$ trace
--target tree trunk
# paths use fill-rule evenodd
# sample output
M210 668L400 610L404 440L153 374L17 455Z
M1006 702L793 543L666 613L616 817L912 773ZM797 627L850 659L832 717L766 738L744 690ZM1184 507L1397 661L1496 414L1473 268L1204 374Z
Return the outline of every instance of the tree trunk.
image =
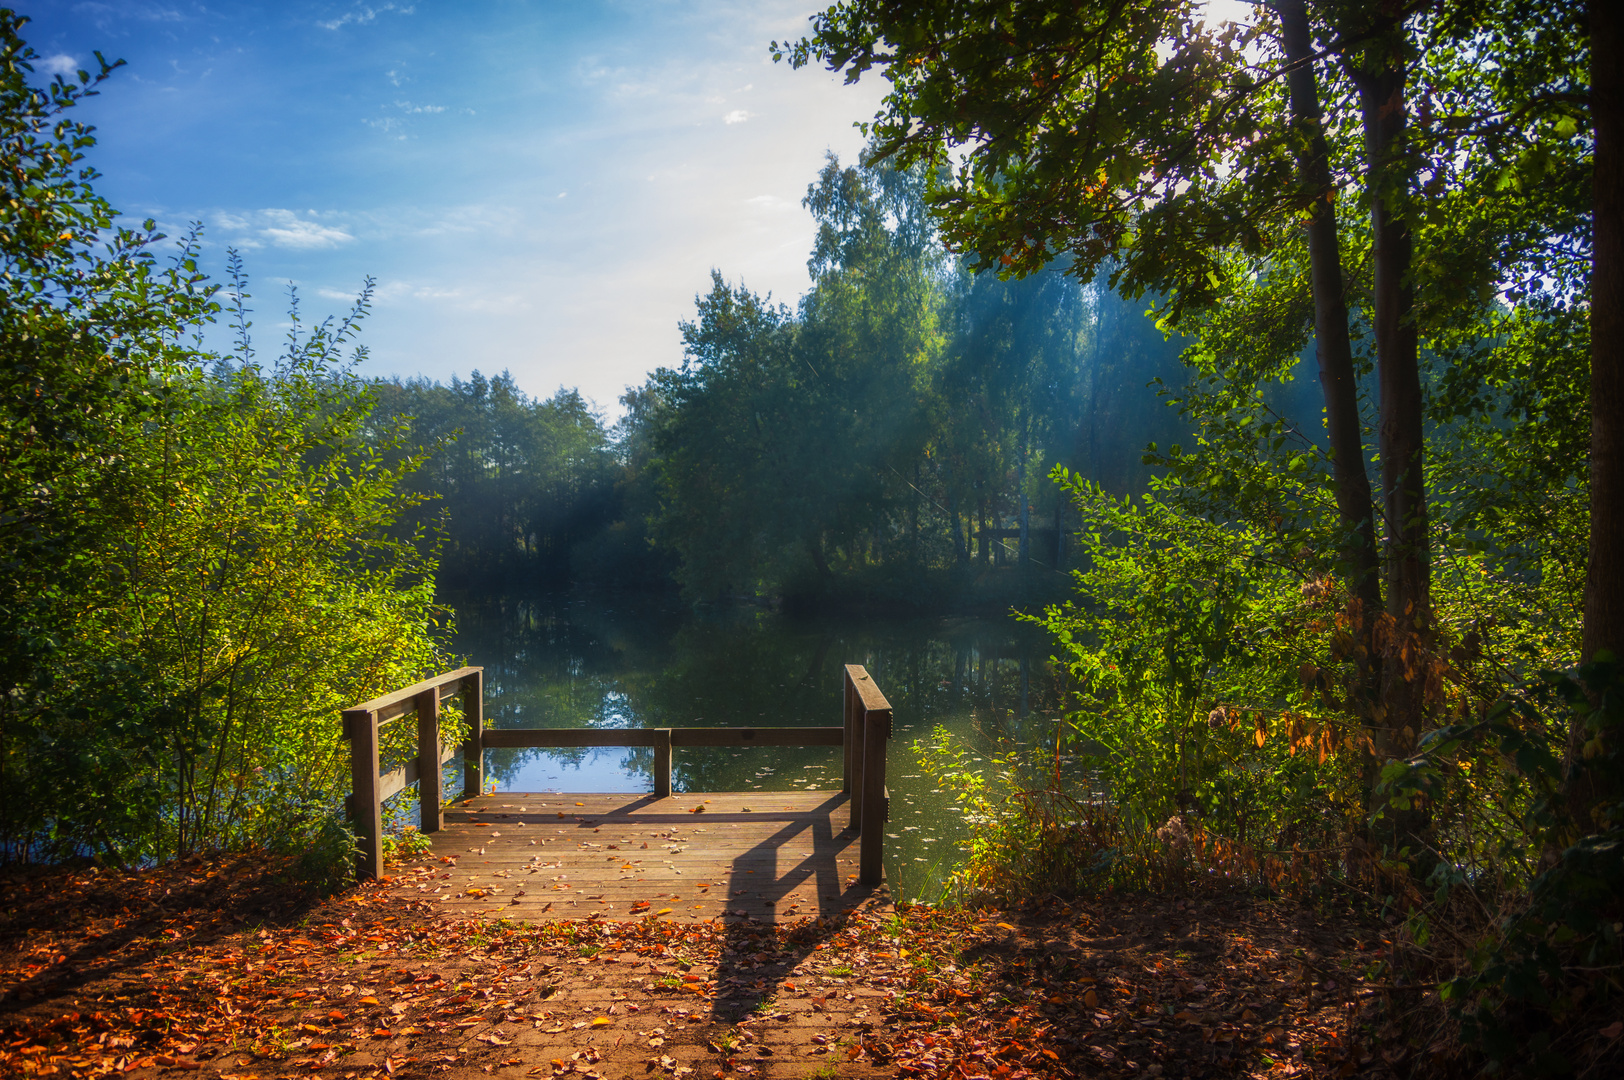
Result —
M968 562L969 554L968 546L965 540L956 493L950 490L948 494L948 511L951 522L952 540L954 551L954 563L956 567L961 567Z
M1366 469L1357 381L1353 361L1343 280L1336 199L1312 60L1313 48L1304 0L1281 0L1276 9L1281 17L1285 54L1291 68L1287 78L1299 157L1300 181L1309 202L1307 237L1314 311L1315 345L1331 449L1336 500L1342 535L1340 558L1351 596L1352 626L1359 649L1355 658L1358 674L1349 702L1365 724L1373 727L1381 690L1381 661L1374 637L1375 621L1382 609L1373 494ZM1367 749L1362 763L1367 794L1379 776L1378 762Z
M1365 618L1373 619L1382 606L1376 544L1373 495L1365 465L1357 386L1349 334L1335 205L1337 190L1332 181L1314 71L1310 62L1312 48L1304 0L1282 0L1276 8L1282 20L1287 61L1294 66L1288 77L1292 113L1303 147L1300 158L1301 181L1306 194L1311 196L1307 233L1315 317L1315 343L1332 453L1338 511L1344 534L1342 556L1351 594L1361 602Z
M1591 50L1591 114L1594 134L1593 239L1590 321L1592 438L1590 468L1590 531L1581 658L1588 662L1604 649L1617 658L1624 657L1624 576L1620 562L1624 541L1624 368L1619 359L1624 347L1624 217L1619 208L1624 185L1624 162L1621 158L1621 109L1624 105L1619 79L1620 13L1616 2L1592 0L1589 11ZM1593 829L1592 808L1618 790L1621 778L1587 764L1582 751L1589 733L1578 719L1570 727L1567 751L1569 806L1582 829Z
M1430 585L1427 508L1425 502L1423 412L1411 272L1413 241L1407 210L1408 194L1413 168L1406 143L1404 30L1399 20L1381 16L1374 39L1353 74L1359 93L1369 172L1367 184L1373 241L1373 314L1380 400L1379 450L1382 464L1385 520L1386 619L1379 637L1382 648L1381 695L1373 729L1378 757L1386 759L1409 756L1423 727L1430 640ZM1419 852L1427 825L1425 809L1399 814L1391 823L1390 843Z
M807 537L805 542L811 559L822 583L832 579L832 571L827 562L823 548L821 535L813 535Z

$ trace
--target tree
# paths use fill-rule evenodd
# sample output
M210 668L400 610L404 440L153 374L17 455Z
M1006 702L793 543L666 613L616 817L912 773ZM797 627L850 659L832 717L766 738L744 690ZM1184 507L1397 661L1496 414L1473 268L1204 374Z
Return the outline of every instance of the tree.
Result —
M1438 660L1433 636L1420 357L1421 341L1479 317L1504 281L1528 283L1549 260L1571 258L1575 213L1563 200L1585 168L1570 58L1583 51L1570 4L1550 3L1540 35L1524 34L1528 11L1496 3L1420 7L1284 3L1249 27L1199 25L1193 4L1151 0L1100 7L1034 0L1018 4L852 0L815 16L812 37L773 50L798 66L820 58L852 80L879 68L892 86L872 127L881 152L903 163L961 161L952 181L931 194L945 238L979 269L1022 275L1066 254L1072 273L1089 277L1114 258L1113 284L1134 294L1165 287L1169 326L1212 304L1224 285L1224 259L1239 256L1263 274L1282 234L1301 216L1309 221L1316 317L1343 535L1341 571L1371 615L1372 517L1343 341L1349 333L1335 260L1368 258L1369 276L1362 280L1380 384L1384 617L1369 625L1368 649L1381 663L1381 693L1365 717L1382 756L1402 755L1415 745ZM1336 217L1336 190L1362 190L1368 221ZM1330 78L1332 117L1322 120L1312 77ZM1354 229L1359 244L1339 253L1336 229ZM1465 190L1480 197L1476 212L1462 205ZM1542 246L1515 252L1512 237Z
M299 851L322 839L333 866L349 862L340 798L348 780L335 710L416 678L445 660L433 637L432 568L380 535L400 506L400 469L385 469L359 443L370 403L338 357L360 318L306 328L295 318L282 363L268 373L253 365L242 277L234 282L241 348L235 362L195 350L189 340L220 311L216 289L197 271L197 234L184 239L167 267L155 258L153 224L120 230L82 161L93 131L64 115L118 65L35 88L29 81L35 55L19 35L25 20L0 11L0 260L0 724L0 856L8 861L90 855L113 860L165 857L215 846L268 842Z
M1590 321L1591 355L1590 537L1585 596L1583 659L1590 660L1609 652L1616 662L1624 658L1624 563L1619 554L1624 547L1624 208L1620 194L1624 187L1624 93L1619 74L1619 52L1624 46L1618 5L1593 0L1588 6L1591 77L1589 108L1594 132L1593 221ZM1624 781L1599 766L1601 747L1589 745L1602 734L1576 715L1568 737L1567 762L1572 773L1570 807L1579 821L1590 821L1597 806L1618 799Z

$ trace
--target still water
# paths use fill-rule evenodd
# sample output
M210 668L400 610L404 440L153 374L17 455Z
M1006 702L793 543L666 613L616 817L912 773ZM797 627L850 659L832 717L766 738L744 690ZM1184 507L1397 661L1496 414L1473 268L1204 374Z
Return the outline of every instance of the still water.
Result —
M965 740L977 755L1054 741L1056 696L1047 672L1048 642L1041 629L1009 618L887 621L867 618L799 620L756 609L697 610L679 602L625 593L457 602L457 650L486 670L486 726L541 728L839 726L843 664L863 663L893 706L894 734L887 761L892 807L885 857L888 880L898 898L934 900L958 859L965 831L952 800L921 769L914 743L940 725ZM774 748L679 748L673 753L672 780L676 792L840 790L841 754L836 747ZM609 749L501 749L487 751L487 779L501 791L651 792L651 748Z

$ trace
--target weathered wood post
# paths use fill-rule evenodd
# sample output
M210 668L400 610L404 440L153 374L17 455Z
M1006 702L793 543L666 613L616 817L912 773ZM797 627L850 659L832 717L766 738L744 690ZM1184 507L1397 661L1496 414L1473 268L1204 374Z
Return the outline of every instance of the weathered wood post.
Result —
M859 882L872 887L883 881L883 852L884 830L889 817L889 801L886 786L886 745L891 735L892 709L863 665L846 665L847 720L845 741L849 765L850 827L859 831Z
M349 801L349 812L358 840L357 872L359 877L375 879L381 876L383 866L381 810L379 796L379 779L378 727L375 712L369 709L355 709L342 712L343 731L351 745L352 791Z
M846 789L849 794L849 829L861 829L863 814L865 724L864 699L858 688L859 681L868 679L865 669L859 665L846 665L846 692L848 704L845 744L848 778Z
M843 683L843 724L844 728L843 757L843 793L853 793L854 771L854 760L857 756L861 738L858 723L858 700L852 680L850 666L848 666Z
M483 794L483 741L484 737L483 714L483 673L481 667L463 679L461 699L469 731L464 747L463 762L463 798L473 798Z
M442 771L442 753L439 722L439 688L431 687L415 695L413 700L417 719L417 746L419 781L420 829L425 834L439 831L443 824Z
M886 785L886 757L887 743L891 735L891 710L887 707L866 709L863 742L863 774L861 794L863 809L860 825L859 882L866 886L877 886L883 881L883 852L884 830L889 817L889 800Z
M672 738L672 731L668 728L654 729L654 754L653 769L654 793L656 798L665 798L671 796Z

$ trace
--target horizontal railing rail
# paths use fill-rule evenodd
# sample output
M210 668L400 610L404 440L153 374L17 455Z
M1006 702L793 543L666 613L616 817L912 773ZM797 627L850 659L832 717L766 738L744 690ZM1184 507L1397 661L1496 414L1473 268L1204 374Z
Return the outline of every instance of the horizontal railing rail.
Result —
M878 885L883 878L883 828L889 817L889 795L885 783L886 742L891 734L891 708L863 667L849 664L845 670L843 725L819 727L537 729L533 728L485 728L483 721L483 668L466 667L427 679L343 711L344 731L351 744L352 788L348 806L358 839L358 870L362 877L378 878L383 872L381 803L415 782L419 784L421 831L432 834L443 826L442 768L457 756L460 748L441 745L438 707L445 701L461 697L470 735L462 747L465 798L482 793L484 750L503 748L651 747L654 751L653 776L655 797L671 796L672 749L684 747L753 746L843 746L843 790L851 794L850 827L859 830L859 880L864 885ZM417 717L419 753L402 767L380 777L378 752L380 728L413 712Z
M576 729L487 729L484 733L484 747L489 748L625 747L657 747L663 739L676 747L731 746L842 746L845 732L844 727L710 728L679 728Z

